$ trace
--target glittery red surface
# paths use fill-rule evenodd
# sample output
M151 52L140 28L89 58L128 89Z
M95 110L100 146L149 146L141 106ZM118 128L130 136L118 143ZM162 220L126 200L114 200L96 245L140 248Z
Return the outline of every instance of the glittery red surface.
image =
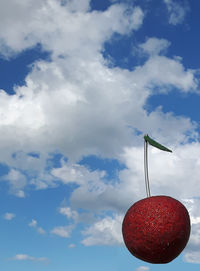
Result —
M144 261L152 263L167 263L171 261L179 255L185 247L189 239L190 233L190 220L188 212L182 203L173 198L165 196L155 196L143 199L137 202L130 207L125 216L122 226L122 231L125 244L129 251L136 257Z

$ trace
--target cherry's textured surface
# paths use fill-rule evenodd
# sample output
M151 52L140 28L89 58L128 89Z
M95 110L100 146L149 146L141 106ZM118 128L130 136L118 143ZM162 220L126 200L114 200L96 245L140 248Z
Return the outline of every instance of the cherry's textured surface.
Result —
M124 218L122 226L122 231L125 244L129 251L136 257L144 261L152 263L167 263L171 261L179 255L185 247L189 239L190 233L190 220L188 212L182 203L173 198L165 196L155 196L146 198L139 201L132 205L127 212Z

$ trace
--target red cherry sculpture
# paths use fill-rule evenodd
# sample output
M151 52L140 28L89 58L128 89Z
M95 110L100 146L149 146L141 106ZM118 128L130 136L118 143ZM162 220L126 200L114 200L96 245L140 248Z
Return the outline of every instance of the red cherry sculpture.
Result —
M189 239L190 233L190 220L188 212L182 203L175 199L167 196L153 196L140 200L132 205L127 212L124 218L122 226L122 231L125 244L131 254L140 259L147 262L160 264L169 262L176 258L184 249Z

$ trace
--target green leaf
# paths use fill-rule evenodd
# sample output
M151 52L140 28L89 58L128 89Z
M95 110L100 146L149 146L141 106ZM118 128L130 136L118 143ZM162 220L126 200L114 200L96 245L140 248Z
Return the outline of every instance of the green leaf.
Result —
M144 136L145 141L146 141L151 145L161 150L169 152L173 152L171 150L162 145L151 138L147 135Z

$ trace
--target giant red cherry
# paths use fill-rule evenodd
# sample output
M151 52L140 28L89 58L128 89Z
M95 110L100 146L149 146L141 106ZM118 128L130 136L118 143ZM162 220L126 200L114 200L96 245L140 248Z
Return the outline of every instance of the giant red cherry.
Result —
M124 218L122 226L122 231L125 244L131 254L140 259L147 262L160 264L169 262L176 258L184 249L189 239L190 233L190 220L188 212L182 203L172 197L164 196L151 196L136 202L128 210Z

